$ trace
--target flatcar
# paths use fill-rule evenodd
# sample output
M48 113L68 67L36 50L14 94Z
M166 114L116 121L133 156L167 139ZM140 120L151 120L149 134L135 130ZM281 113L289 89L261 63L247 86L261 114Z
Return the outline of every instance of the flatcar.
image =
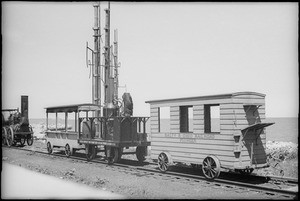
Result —
M33 143L33 131L32 127L29 123L28 112L28 96L21 96L21 112L19 112L19 108L15 109L2 109L2 145L5 145L10 146L15 145L18 143L23 146L27 140L27 145L31 146Z
M247 174L251 173L254 169L268 167L266 152L266 127L275 123L265 123L265 94L253 92L238 92L234 93L183 98L145 101L150 104L151 118L150 126L151 132L151 159L158 159L158 167L163 172L167 171L170 166L178 162L190 164L198 164L202 166L202 170L206 178L213 179L219 176L221 169L232 170ZM166 111L169 115L169 129L163 129L163 122L161 116L161 110Z
M110 164L117 162L121 159L122 155L127 153L123 152L124 148L129 149L130 147L134 147L135 151L129 153L135 154L139 162L145 161L147 154L147 148L150 144L146 131L146 123L149 117L134 117L129 114L125 115L124 114L95 117L89 118L88 119L84 117L79 118L79 121L82 125L82 130L79 134L79 138L78 143L85 144L86 148L87 156L88 160L92 160L95 156L99 147L104 149L106 158Z

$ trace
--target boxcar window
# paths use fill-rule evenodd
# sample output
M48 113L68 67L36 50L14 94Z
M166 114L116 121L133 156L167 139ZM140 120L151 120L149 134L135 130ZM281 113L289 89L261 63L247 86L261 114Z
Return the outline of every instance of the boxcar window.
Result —
M219 133L220 131L220 106L218 105L204 105L204 129L205 133Z
M180 106L180 132L193 132L193 107L191 106Z
M158 118L159 128L158 126L159 132L169 132L170 130L170 107L159 107L158 110Z

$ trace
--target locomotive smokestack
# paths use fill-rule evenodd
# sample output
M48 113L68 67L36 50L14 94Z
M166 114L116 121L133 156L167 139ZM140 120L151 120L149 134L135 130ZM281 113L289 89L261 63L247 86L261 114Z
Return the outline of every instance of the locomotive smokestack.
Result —
M22 124L29 124L28 113L28 96L21 96L21 114Z
M114 86L114 77L111 76L113 72L110 71L114 70L111 67L111 57L110 36L110 3L108 3L108 9L105 9L106 16L105 31L105 45L104 47L105 51L104 56L105 54L105 70L104 68L105 76L105 87L104 89L105 93L104 102L103 115L107 117L112 116L116 116L118 111L116 110L118 110L114 102L113 103L114 97L114 91L115 93Z
M94 4L94 28L93 26L94 34L94 52L93 81L93 103L98 105L101 106L101 79L100 60L101 54L100 41L101 32L100 34L100 1L98 4ZM96 112L96 116L98 117L100 116L100 112Z
M105 32L105 103L108 104L112 103L113 93L113 86L111 83L111 81L113 81L110 76L111 74L110 69L111 71L110 65L111 61L110 60L110 5L107 10L106 8L105 11L106 15Z

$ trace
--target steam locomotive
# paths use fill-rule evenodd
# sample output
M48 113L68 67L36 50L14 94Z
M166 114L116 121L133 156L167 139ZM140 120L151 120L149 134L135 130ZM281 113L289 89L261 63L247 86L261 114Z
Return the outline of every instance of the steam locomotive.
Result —
M28 110L28 96L21 96L21 112L19 112L19 108L15 109L2 109L2 145L6 145L10 146L15 145L18 143L23 146L27 140L27 145L31 146L33 143L33 130L30 124L29 125Z

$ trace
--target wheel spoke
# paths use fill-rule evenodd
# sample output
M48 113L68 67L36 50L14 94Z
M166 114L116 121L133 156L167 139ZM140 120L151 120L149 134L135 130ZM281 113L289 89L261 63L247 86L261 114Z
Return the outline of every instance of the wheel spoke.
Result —
M212 165L212 161L211 160L213 159L209 158L208 159L208 163L210 167Z
M208 175L207 175L210 179L211 177L211 171L209 169L207 172Z
M215 167L216 165L215 161L212 159L211 162L211 166Z
M210 169L211 171L212 172L215 174L216 174L216 170L213 168Z
M164 163L163 166L163 170L167 170L167 164Z

